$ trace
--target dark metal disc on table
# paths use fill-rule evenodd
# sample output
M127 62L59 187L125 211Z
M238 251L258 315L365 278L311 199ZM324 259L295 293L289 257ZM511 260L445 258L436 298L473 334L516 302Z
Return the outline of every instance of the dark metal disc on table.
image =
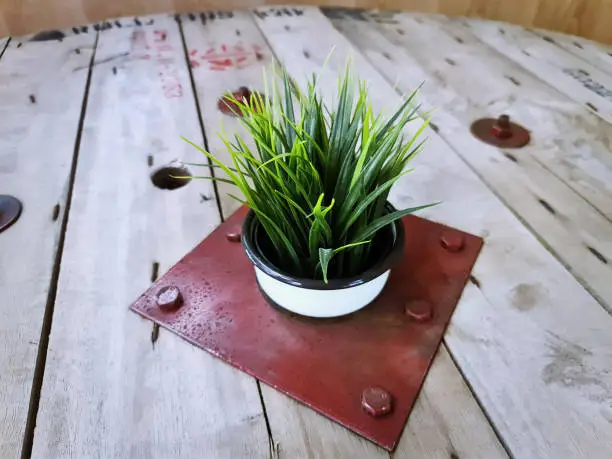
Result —
M508 115L502 115L498 118L485 118L477 120L471 125L471 131L474 136L485 143L501 148L522 148L530 142L530 135L529 131L517 123L511 122Z
M5 230L18 220L22 210L22 205L20 201L16 198L12 196L6 195L0 195L0 233Z
M197 346L383 447L393 451L396 446L432 361L482 245L481 238L414 216L403 219L407 234L403 259L392 271L387 285L378 299L364 309L347 316L330 319L313 319L295 315L269 305L259 291L253 267L237 238L231 237L241 225L248 209L241 208L150 287L131 307L136 312L155 321ZM166 309L164 300L168 291L181 298L180 307Z

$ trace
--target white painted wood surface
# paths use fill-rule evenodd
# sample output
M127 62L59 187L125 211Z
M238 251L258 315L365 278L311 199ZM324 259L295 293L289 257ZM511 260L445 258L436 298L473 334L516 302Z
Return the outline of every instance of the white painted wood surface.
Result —
M538 29L530 29L529 31L541 37L545 40L553 43L570 53L597 67L608 74L612 76L612 46L597 42L581 37Z
M201 155L179 139L180 135L199 140L201 136L179 30L174 20L156 16L154 24L141 28L117 28L101 32L90 90L59 283L33 451L34 458L213 458L268 457L268 438L257 387L253 379L234 370L168 332L161 331L158 340L152 344L152 324L128 310L128 306L150 283L154 261L162 274L220 222L215 200L202 200L201 195L212 196L211 183L202 180L173 191L160 190L152 186L148 176L153 169L174 159L197 160ZM149 51L140 46L146 38ZM151 155L155 166L147 165Z
M263 91L263 69L271 65L271 56L265 41L249 16L234 12L212 14L206 14L204 22L201 15L183 15L182 19L185 41L189 55L209 151L226 163L231 163L231 157L219 136L223 129L229 134L236 133L248 141L247 145L254 147L239 120L232 116L222 114L218 108L218 101L227 92L237 91L241 87L247 87L253 90ZM229 184L217 182L222 211L225 217L230 216L241 204L227 195L229 193L242 198L241 194L237 188ZM216 176L228 178L221 169L215 169ZM201 154L201 162L205 161L205 156Z
M418 451L424 452L422 457L447 457L459 450L459 456L488 458L505 457L505 453L499 444L478 406L463 383L458 371L442 350L443 357L439 363L440 371L432 372L426 383L427 402L423 401L418 411L414 412L408 423L409 427L393 457L421 457L411 455ZM345 57L350 48L348 43L315 8L304 8L303 16L291 17L270 15L258 17L257 22L280 61L284 62L288 70L302 86L314 71L321 74L320 89L326 100L333 100L337 90L336 78L338 69L343 67ZM383 102L382 96L392 89L379 77L376 91L371 92L375 111L385 106L390 109L388 101ZM371 72L376 73L365 61L356 56L355 65L363 77L369 80ZM455 401L455 413L462 413L458 417L450 416L449 407L444 406L448 403L448 390L455 390L458 395ZM271 426L275 426L275 417L286 417L282 410L272 411L267 403ZM337 47L329 62L328 71L321 73L322 66L333 46ZM314 428L307 428L303 436L304 445L313 443L307 432ZM283 439L296 434L285 428ZM303 416L304 423L313 420L313 416ZM471 432L472 436L461 436L462 432ZM437 374L444 379L444 383L436 378ZM281 427L283 421L276 421ZM371 457L366 454L357 457ZM256 10L265 12L266 8Z
M7 44L8 44L9 38L0 38L0 54L1 56L3 52Z
M41 332L64 213L71 166L89 63L95 36L68 37L64 42L29 42L27 37L12 41L0 61L0 194L14 195L22 201L24 208L20 219L0 236L0 458L19 457L24 435ZM73 72L82 65L85 71Z
M496 22L466 19L461 22L471 30L474 34L499 52L520 64L539 78L566 94L570 98L579 103L585 104L589 109L607 121L612 122L612 76L602 71L593 65L563 50L551 43L517 26Z
M347 18L334 21L340 29L359 48L391 82L398 82L398 87L405 91L422 81L427 82L421 90L428 108L436 108L436 123L439 133L524 222L554 251L557 257L612 311L612 265L604 261L612 259L612 223L585 199L593 194L603 210L612 216L612 157L602 142L591 142L588 125L589 120L605 137L606 123L539 81L465 32L459 25L435 18L398 15L396 24L380 24ZM504 112L533 130L531 145L519 150L502 150L486 145L472 136L468 127L474 120L486 116L496 117ZM601 180L582 174L582 180L575 179L582 163L591 164L593 173L602 176ZM583 188L589 190L581 197L574 190ZM478 75L479 85L473 85L474 73ZM522 86L517 86L506 77L510 76ZM581 156L583 160L571 160L571 156ZM585 147L581 149L575 145L579 142ZM584 124L572 123L582 119Z
M479 458L483 459L508 457L500 442L496 439L481 411L475 404L475 400L466 383L458 374L458 370L450 356L446 345L442 345L430 369L422 389L411 414L396 452L393 456L394 459L426 458L430 459L465 458Z
M612 362L612 318L579 284L466 165L440 137L430 130L427 150L416 160L416 172L408 176L393 190L394 203L404 206L443 199L445 204L428 210L426 216L486 237L486 243L475 268L474 277L479 286L469 285L453 318L446 340L455 358L490 418L515 457L608 457L612 449L612 431L609 427L612 416L612 377L608 371ZM259 22L275 51L286 58L293 74L299 76L320 63L333 45L336 51L322 80L327 81L343 62L350 45L317 10L309 8L298 24L289 27L291 38L279 39L286 23L273 17ZM396 96L391 87L361 55L355 54L355 65L362 77L368 81L375 108L389 106ZM310 59L299 58L299 49L308 51Z

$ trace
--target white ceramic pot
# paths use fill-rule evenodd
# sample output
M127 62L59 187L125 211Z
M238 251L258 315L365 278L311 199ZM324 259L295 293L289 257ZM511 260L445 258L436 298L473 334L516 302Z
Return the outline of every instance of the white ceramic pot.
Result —
M374 262L372 266L358 276L346 279L330 279L327 284L320 280L298 278L287 274L277 269L262 252L260 241L264 230L251 210L244 221L242 232L242 242L248 256L254 265L256 277L261 291L268 302L276 306L304 316L319 318L328 318L342 316L358 311L374 301L382 291L389 277L391 267L402 258L404 243L404 228L401 219L381 229L384 243L380 251L380 258ZM395 210L389 205L389 211Z
M269 302L298 314L311 317L324 318L336 317L352 313L370 304L382 291L389 277L390 269L371 280L357 285L339 289L320 290L300 287L283 282L267 274L255 266L255 271L258 283L262 291L266 295Z

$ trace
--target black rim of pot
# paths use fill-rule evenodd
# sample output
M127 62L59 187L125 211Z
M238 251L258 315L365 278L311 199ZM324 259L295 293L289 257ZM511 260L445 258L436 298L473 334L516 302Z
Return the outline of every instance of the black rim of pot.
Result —
M242 244L248 257L254 265L266 274L281 282L298 287L316 290L335 290L353 287L368 282L386 272L402 258L404 247L404 226L401 218L379 231L390 227L393 240L388 246L388 250L369 268L359 275L348 278L329 279L326 285L323 280L296 277L281 271L270 262L261 251L256 241L258 231L263 230L263 226L259 222L254 212L250 209L243 223L242 234ZM388 201L384 207L388 213L394 212L395 208Z

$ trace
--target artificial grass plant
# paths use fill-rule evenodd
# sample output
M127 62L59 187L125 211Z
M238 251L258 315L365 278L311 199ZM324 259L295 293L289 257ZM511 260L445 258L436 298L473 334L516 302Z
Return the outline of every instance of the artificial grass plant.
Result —
M264 96L254 92L249 100L238 100L231 95L225 96L237 106L241 113L239 118L253 139L254 149L238 134L231 138L223 131L220 136L231 156L231 164L225 164L210 152L185 139L207 156L213 167L222 169L227 177L200 177L234 184L241 192L245 199L230 195L252 209L268 236L275 254L267 254L277 268L293 276L317 279L345 278L357 275L367 269L373 245L372 241L378 230L398 219L434 204L424 205L387 213L385 206L391 186L412 169L407 169L408 162L424 147L419 138L429 121L418 114L419 106L415 105L416 90L409 95L389 119L374 114L365 83L355 78L348 63L345 73L338 78L338 97L333 110L326 105L317 89L317 79L315 74L304 92L289 76L285 68L274 74L271 84L266 81ZM423 122L411 137L403 130L407 124L416 120Z

